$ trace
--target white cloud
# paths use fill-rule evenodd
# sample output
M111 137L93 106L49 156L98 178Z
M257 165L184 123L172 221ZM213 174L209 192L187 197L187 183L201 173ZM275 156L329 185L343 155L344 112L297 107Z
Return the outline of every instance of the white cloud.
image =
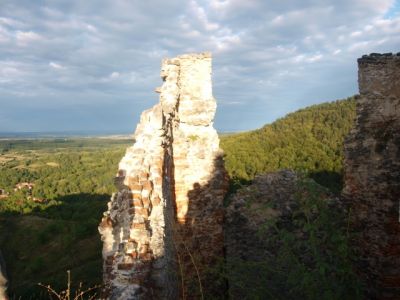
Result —
M190 8L193 13L194 16L196 17L203 27L205 29L208 31L212 31L216 30L220 28L219 24L215 22L211 22L208 18L207 13L206 15L206 10L198 4L195 0L191 0L190 3Z
M58 70L65 69L65 67L59 64L54 62L50 62L49 65L51 68L58 69Z
M374 27L371 25L369 24L365 26L364 29L365 32L369 32L369 31L373 30Z
M215 46L215 50L216 52L227 51L241 43L241 39L239 35L238 34L234 34L229 31L225 32L222 32L221 31L219 35L212 35L210 38L213 43Z
M307 58L307 62L313 63L318 61L322 59L323 57L323 55L321 54L317 54L315 55L310 56L312 57Z
M354 6L362 12L364 11L371 12L375 12L381 16L387 12L394 4L396 0L378 0L380 1L374 0L352 0Z
M244 129L258 126L293 109L324 100L348 96L356 92L356 59L365 53L398 51L400 43L400 15L391 13L389 18L385 17L395 1L389 0L357 0L351 1L315 0L207 0L101 1L101 5L83 1L47 2L46 7L34 1L3 0L0 9L0 95L14 95L35 94L44 107L52 107L55 94L58 101L67 103L72 97L76 104L83 103L88 106L101 97L104 104L127 99L124 111L131 111L136 117L144 109L157 101L157 96L153 95L153 89L161 83L158 74L161 59L187 52L211 51L214 57L213 66L214 93L224 108L217 112L216 125L222 130L226 123L229 128ZM244 104L251 102L244 111L237 108L239 103ZM232 122L232 116L240 116L242 123ZM135 122L129 118L129 124Z
M362 35L362 32L360 31L355 31L351 33L350 36L351 37L357 37Z
M206 1L210 9L212 9L216 12L218 16L223 17L225 17L240 10L253 9L257 7L260 2L261 1L255 0L245 0L247 1L239 0L209 0L207 1Z
M353 43L348 47L348 51L351 52L362 52L366 53L367 51L367 50L371 44L371 42L369 41L363 41L359 42Z
M284 17L281 15L277 15L279 16L274 17L271 22L271 24L276 25L278 25L283 24L284 20Z
M23 69L26 69L26 66L19 62L15 61L3 60L5 61L0 61L0 83L2 83L21 82L22 78L28 73Z
M98 31L96 27L90 24L87 24L86 26L87 30L88 30L95 33Z
M18 45L25 46L30 43L44 39L43 38L41 35L36 33L32 31L18 31L20 30L16 31L15 35L17 42Z
M120 77L120 73L118 72L112 72L109 77L112 79L116 79L116 78Z
M0 17L0 24L11 26L19 26L23 25L23 22L16 20L12 18L2 17Z
M226 7L230 5L232 1L226 0L210 0L209 3L210 1L210 6L216 9L226 9Z

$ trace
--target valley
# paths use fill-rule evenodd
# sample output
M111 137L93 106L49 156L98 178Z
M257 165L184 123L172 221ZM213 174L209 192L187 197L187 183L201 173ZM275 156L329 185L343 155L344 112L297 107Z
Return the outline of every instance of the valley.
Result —
M12 297L26 299L39 299L48 294L37 283L49 284L56 290L65 289L67 280L67 270L71 270L72 286L77 286L81 281L85 287L101 284L102 272L101 243L97 229L99 221L112 193L116 191L113 182L119 161L131 141L125 139L109 138L79 138L63 139L0 140L0 188L5 196L0 199L0 244L7 266L7 271L10 282L8 291ZM257 174L285 169L292 169L305 174L335 192L341 190L342 154L341 146L355 116L355 99L349 99L313 106L290 114L283 118L258 130L242 133L221 135L221 145L225 153L225 162L227 170L231 177L231 193L248 185ZM16 185L25 182L34 184L31 191L25 188L15 190ZM46 199L42 202L34 201L34 199Z

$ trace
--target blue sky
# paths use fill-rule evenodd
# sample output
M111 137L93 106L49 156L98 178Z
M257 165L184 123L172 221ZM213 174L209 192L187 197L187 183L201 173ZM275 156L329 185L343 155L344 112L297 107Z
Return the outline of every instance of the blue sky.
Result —
M306 0L302 1L254 0L122 0L104 1L0 0L0 131L76 131L133 132L141 112L159 101L154 89L162 83L159 77L161 59L189 52L211 51L213 55L213 74L214 94L218 105L215 126L219 131L237 131L257 128L299 108L314 104L346 97L357 93L357 58L370 52L400 52L400 1L386 0Z

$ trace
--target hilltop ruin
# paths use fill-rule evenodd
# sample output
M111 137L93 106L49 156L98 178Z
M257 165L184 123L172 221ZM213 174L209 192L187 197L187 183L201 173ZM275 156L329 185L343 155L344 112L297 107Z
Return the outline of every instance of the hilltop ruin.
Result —
M155 90L160 94L160 103L143 113L135 133L135 144L129 148L119 165L119 170L115 180L118 192L113 195L99 227L103 242L103 274L105 286L103 299L159 299L198 298L208 291L211 295L225 292L224 288L208 274L221 262L224 255L223 227L224 211L222 203L228 187L228 178L223 163L218 137L213 125L216 103L212 95L211 74L211 55L206 53L179 56L163 60L161 74L163 85ZM400 54L372 54L358 59L360 97L358 97L356 125L345 141L344 186L343 194L349 217L349 229L356 234L353 243L356 252L356 263L359 274L366 284L367 296L372 299L397 299L400 294L400 221L399 216L400 180ZM228 208L226 234L227 255L240 257L264 255L262 243L255 238L248 243L249 235L258 231L257 214L246 216L245 202L239 194ZM260 187L258 197L262 200L267 195L278 199L277 205L282 216L287 216L287 206L280 208L282 195L289 194L285 199L292 204L297 180L296 174L284 171L276 174L268 174L255 180ZM342 207L336 199L327 197L331 206L342 211ZM240 296L241 290L232 291ZM242 220L248 222L243 227Z
M223 213L222 202L228 187L228 178L224 167L217 132L212 126L217 104L212 94L211 71L211 55L207 53L185 55L163 60L161 69L162 87L155 90L160 93L160 102L152 108L143 112L135 133L135 144L127 150L119 165L119 170L115 180L118 190L109 203L99 228L103 242L105 299L176 299L183 294L189 298L203 293L206 285L208 268L216 263L223 255L223 235L222 231Z

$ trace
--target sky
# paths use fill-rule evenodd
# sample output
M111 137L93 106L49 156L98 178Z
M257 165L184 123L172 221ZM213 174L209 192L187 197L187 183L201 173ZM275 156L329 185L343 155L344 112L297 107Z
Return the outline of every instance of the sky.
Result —
M211 51L213 56L213 92L218 104L214 125L218 131L227 132L248 130L258 128L300 108L319 103L348 97L357 93L357 58L372 52L400 52L400 0L152 0L84 0L0 0L0 132L27 131L87 131L133 133L142 111L158 103L158 95L153 90L162 84L159 74L162 58L193 52Z

